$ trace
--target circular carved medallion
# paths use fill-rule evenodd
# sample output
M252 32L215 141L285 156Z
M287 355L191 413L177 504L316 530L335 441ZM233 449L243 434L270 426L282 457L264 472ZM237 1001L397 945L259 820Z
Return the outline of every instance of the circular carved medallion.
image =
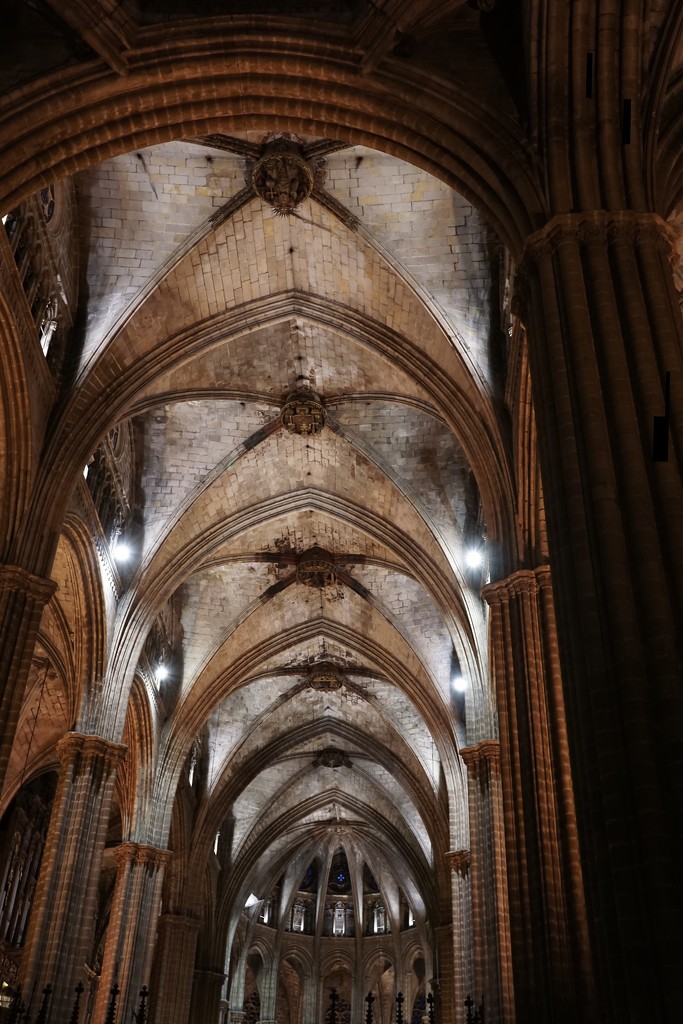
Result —
M334 691L340 689L342 685L342 680L339 669L335 665L328 663L321 663L312 667L309 674L309 681L312 688L318 691Z
M320 547L314 547L300 556L296 571L297 581L307 586L321 589L335 584L337 577L335 565L333 556Z
M252 174L252 184L257 194L279 214L283 216L290 213L311 194L314 186L314 174L301 153L298 144L290 140L281 138L266 144L263 154L254 167Z
M281 421L283 426L288 432L304 436L310 436L321 431L325 424L325 411L320 399L313 391L306 389L299 389L289 394L283 404L281 411Z

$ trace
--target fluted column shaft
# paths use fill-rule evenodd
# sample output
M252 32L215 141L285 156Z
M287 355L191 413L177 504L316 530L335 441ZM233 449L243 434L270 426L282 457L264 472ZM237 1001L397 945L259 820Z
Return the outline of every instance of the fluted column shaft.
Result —
M490 634L499 713L514 981L518 1012L533 1021L571 1021L584 1019L592 997L587 929L559 665L550 569L546 565L536 570L523 570L483 590L491 609Z
M683 907L680 856L683 839L683 671L680 639L683 634L683 415L683 329L669 261L670 243L664 223L655 215L592 210L582 214L558 216L529 240L520 278L528 284L528 301L520 307L527 327L555 591L564 692L592 945L596 960L598 997L607 1020L637 1020L649 1015L666 1022L677 1020L683 1000L683 933L679 925ZM652 461L653 417L664 413L663 382L666 370L672 374L669 462Z
M471 883L474 997L476 1003L484 998L489 1019L510 1022L515 1020L509 930L509 912L508 908L499 741L487 740L474 746L461 749L461 755L467 766L470 831L470 871Z
M138 1004L140 990L145 985L149 986L159 912L164 869L171 852L145 845L129 842L116 848L117 872L105 945L102 971L93 1013L93 1024L104 1024L112 986L115 982L120 988L117 1015L120 1021L129 1021Z
M221 971L202 968L194 970L190 1017L190 1024L219 1024L221 1009L221 997L225 974Z
M85 962L91 951L96 920L100 872L112 801L117 767L125 755L126 747L96 736L69 732L59 743L60 771L26 943L21 972L22 989L27 999L40 992L47 983L53 985L51 1015L55 1020L68 1019L73 999L74 986L82 978ZM38 1009L33 1004L31 1014Z
M0 690L0 790L3 786L15 735L43 610L56 588L54 581L37 577L17 566L1 565L0 570Z
M165 913L158 918L158 934L150 990L150 1024L177 1024L188 1020L190 1008L199 922L194 918L185 915Z

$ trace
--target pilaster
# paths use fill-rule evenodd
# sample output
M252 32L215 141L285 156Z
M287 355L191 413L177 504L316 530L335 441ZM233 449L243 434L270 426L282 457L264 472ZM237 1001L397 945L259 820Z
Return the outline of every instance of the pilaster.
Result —
M19 566L0 564L0 634L2 641L0 648L0 790L3 785L15 735L43 610L58 586L53 580L37 577Z
M491 1019L513 1022L515 1018L509 928L509 917L505 854L505 844L500 773L500 745L498 740L490 739L459 751L467 767L470 835L470 863L474 994L476 999L484 998Z
M27 993L40 992L49 983L52 987L51 1014L56 1020L69 1018L74 988L83 975L85 962L92 945L96 916L101 862L108 826L117 768L125 756L126 747L101 737L69 732L59 743L60 771L28 933L21 972L22 990ZM26 1007L32 1015L37 1007Z
M129 1020L137 1006L140 990L145 985L149 986L160 904L164 869L171 856L169 851L130 841L116 848L117 873L105 946L101 976L93 1014L93 1024L105 1024L110 991L115 982L120 988L117 1015L120 1021Z
M675 1020L683 1000L683 935L678 924L683 902L679 878L680 822L683 818L683 707L681 637L683 633L683 509L681 386L683 379L683 328L670 265L672 242L667 225L656 214L596 210L558 216L528 240L521 272L527 295L520 308L527 328L555 592L563 682L592 945L597 966L597 987L607 1020L650 1015ZM664 413L663 381L668 370L672 386L668 462L653 460L653 418Z

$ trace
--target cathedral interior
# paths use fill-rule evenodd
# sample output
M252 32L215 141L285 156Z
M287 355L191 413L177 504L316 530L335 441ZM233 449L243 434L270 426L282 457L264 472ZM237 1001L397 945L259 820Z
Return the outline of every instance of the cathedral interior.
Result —
M683 1017L683 269L683 3L666 0L3 0L0 76L0 1018L20 1024L540 1024L678 1024Z

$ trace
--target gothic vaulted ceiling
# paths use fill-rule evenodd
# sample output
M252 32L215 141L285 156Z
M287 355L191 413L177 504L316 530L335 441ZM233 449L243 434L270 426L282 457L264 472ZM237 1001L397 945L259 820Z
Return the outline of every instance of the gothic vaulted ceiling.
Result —
M505 438L500 424L506 271L502 247L471 206L444 184L394 156L328 139L255 131L178 140L109 159L56 189L56 200L76 215L81 243L79 355L53 444L54 458L95 471L104 444L126 495L126 514L101 529L94 555L102 595L87 593L80 534L97 496L79 471L53 573L59 587L45 614L40 649L11 766L8 793L27 772L51 761L57 736L74 725L127 741L132 752L119 784L120 835L159 845L185 844L186 862L202 868L219 832L232 879L226 905L234 923L251 891L263 896L283 876L292 892L311 861L343 848L349 864L368 864L376 878L396 878L419 921L438 919L435 867L444 851L467 847L465 797L457 746L491 732L484 607L479 592L502 530L509 485ZM188 771L200 779L194 818L185 837L177 819L177 787L188 786ZM484 555L481 566L467 564L472 548ZM452 688L456 675L466 680L465 695Z

